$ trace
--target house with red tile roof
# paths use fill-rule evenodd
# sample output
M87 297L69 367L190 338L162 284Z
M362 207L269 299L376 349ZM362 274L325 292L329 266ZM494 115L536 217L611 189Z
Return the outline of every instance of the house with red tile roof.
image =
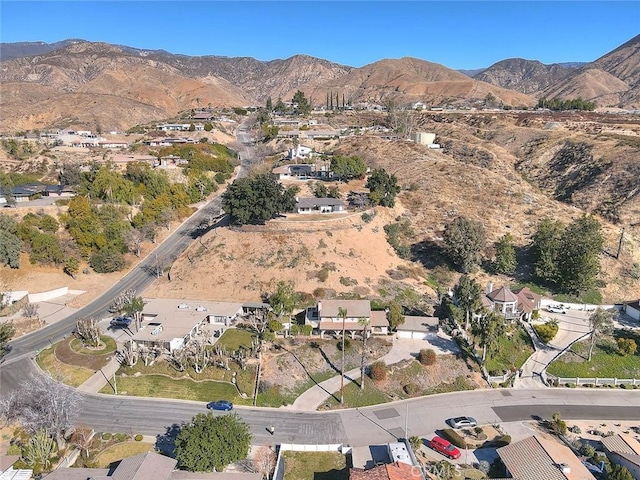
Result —
M419 467L400 462L393 462L395 463L386 464L377 466L368 470L365 470L357 468L351 468L349 472L349 480L416 480L423 479L422 473Z
M527 286L514 291L505 286L495 289L489 282L485 295L482 299L483 306L488 310L497 312L507 320L515 320L520 319L530 321L534 311L540 309L542 297L531 291Z

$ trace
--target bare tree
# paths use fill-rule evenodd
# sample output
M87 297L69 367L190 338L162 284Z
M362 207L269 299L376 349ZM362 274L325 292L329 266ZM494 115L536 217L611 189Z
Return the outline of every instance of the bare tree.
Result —
M139 349L140 358L143 360L145 366L152 365L158 357L160 353L157 348L152 348L144 347Z
M33 318L37 317L37 313L39 309L39 304L35 303L28 303L24 305L22 316L26 318Z
M163 226L168 230L170 230L171 224L175 216L174 212L171 208L166 208L161 211L158 219L158 223L162 226Z
M40 430L44 430L55 438L59 449L63 448L65 443L64 436L73 426L78 415L81 398L79 393L74 389L68 387L47 375L35 375L24 380L16 390L0 399L0 415L6 423L19 422L28 433L34 435Z
M182 372L185 370L188 361L188 357L187 352L185 348L176 349L171 352L168 358L169 360L177 371Z
M77 425L71 437L70 442L71 444L79 449L84 458L87 458L89 454L89 450L91 446L94 431L90 428L84 425Z
M260 473L263 477L263 479L268 480L273 474L275 469L277 458L275 452L269 444L258 448L253 458L242 461L241 464L242 469L251 473Z
M92 318L86 319L77 320L76 327L76 334L82 341L86 345L97 347L102 343L100 338L102 333L101 329L96 320Z
M139 352L136 344L132 340L128 340L128 341L124 343L123 348L120 352L122 356L124 364L130 367L134 366L137 362L139 357Z
M141 230L135 229L131 229L128 233L126 239L127 248L138 257L140 257L141 250L141 246L145 239L145 234Z
M187 354L190 361L194 369L197 374L201 373L211 362L212 358L211 351L205 347L204 343L194 339L192 339L186 344Z
M136 297L136 289L129 289L122 292L115 298L110 306L110 311L116 312L120 312L124 310L126 305L131 304Z
M588 354L588 362L591 361L593 349L595 345L596 339L600 336L610 335L614 329L613 316L614 318L614 312L605 310L601 308L597 308L588 320L591 331L590 338L590 342Z

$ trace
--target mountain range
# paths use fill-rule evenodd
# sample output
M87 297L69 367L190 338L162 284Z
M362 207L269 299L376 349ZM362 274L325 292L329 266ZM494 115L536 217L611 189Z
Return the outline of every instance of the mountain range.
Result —
M0 132L73 126L99 130L125 129L138 124L170 118L180 111L199 108L263 105L267 98L290 100L299 89L316 105L324 105L329 95L354 104L406 104L417 102L435 106L452 105L483 106L490 97L491 104L515 107L532 107L541 98L583 98L604 107L640 108L640 34L611 52L588 64L544 64L535 60L511 59L501 61L485 69L464 73L417 58L386 59L356 68L305 55L298 55L282 60L260 61L250 57L196 56L177 55L161 50L144 50L125 46L71 39L49 44L41 42L0 43Z

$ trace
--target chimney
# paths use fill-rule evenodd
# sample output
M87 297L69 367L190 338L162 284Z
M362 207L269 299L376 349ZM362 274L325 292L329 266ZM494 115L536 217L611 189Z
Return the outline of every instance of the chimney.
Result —
M486 293L487 295L491 293L493 289L493 285L492 282L488 282L487 285L486 289Z

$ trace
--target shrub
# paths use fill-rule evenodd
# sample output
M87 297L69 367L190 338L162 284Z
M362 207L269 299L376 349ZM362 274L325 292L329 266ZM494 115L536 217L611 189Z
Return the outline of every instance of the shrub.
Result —
M454 430L449 428L441 430L443 431L441 436L457 447L465 449L467 448L466 442L463 437Z
M319 270L316 276L319 281L324 282L328 279L329 273L329 272L328 268L324 267L320 270Z
M497 448L505 446L510 444L511 442L511 436L509 435L503 435L496 437L493 441L494 446Z
M630 338L621 338L623 337L617 339L617 342L619 350L622 355L634 355L637 350L637 345L634 339Z
M556 335L558 331L559 327L557 322L549 321L545 323L540 325L533 325L534 329L542 342L547 343L551 341Z
M118 433L114 435L114 437L118 442L122 442L126 441L128 437L126 434L122 433Z
M369 373L371 378L376 381L384 381L387 377L387 367L384 361L380 360L375 362L370 366Z
M434 350L432 349L421 349L419 353L418 359L421 364L424 365L431 365L435 364L436 360L436 354Z
M345 336L344 341L344 347L345 351L349 350L351 347L351 339ZM342 339L340 339L337 344L337 348L340 352L342 350L342 346L343 344Z
M143 435L142 434L138 434L136 435L135 435L134 439L137 443L138 442L142 441L143 437Z
M112 438L112 434L110 433L103 433L101 439L102 437L102 440L108 441Z
M419 393L420 389L415 383L409 383L403 386L403 390L407 395L412 396L413 396Z
M373 219L375 216L375 212L371 213L366 213L366 212L361 215L361 218L364 223L370 223Z

